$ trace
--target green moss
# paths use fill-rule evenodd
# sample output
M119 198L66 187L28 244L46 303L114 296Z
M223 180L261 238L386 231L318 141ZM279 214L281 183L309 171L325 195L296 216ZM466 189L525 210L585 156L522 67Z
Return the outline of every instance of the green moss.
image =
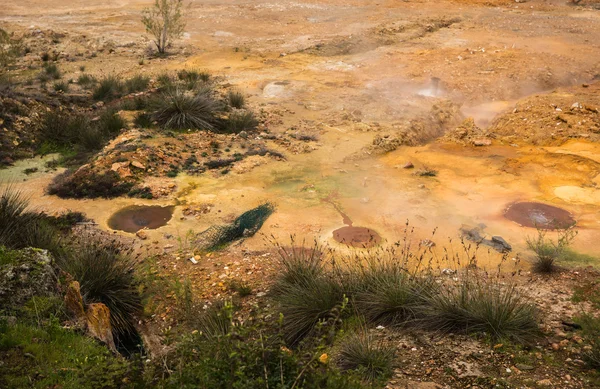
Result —
M0 358L3 362L0 366L0 387L15 388L39 388L60 387L64 389L73 388L105 388L128 387L122 383L130 371L129 362L110 353L106 348L90 338L60 327L56 322L44 327L38 327L25 324L8 325L7 323L0 323Z

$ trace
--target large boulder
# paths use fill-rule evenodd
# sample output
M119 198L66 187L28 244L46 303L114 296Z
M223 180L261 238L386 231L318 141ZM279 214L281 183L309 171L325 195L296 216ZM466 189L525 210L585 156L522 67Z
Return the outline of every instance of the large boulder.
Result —
M10 250L0 245L0 307L11 309L20 307L28 301L34 296L50 296L54 294L56 290L56 274L52 264L52 257L44 250L29 248L18 250Z

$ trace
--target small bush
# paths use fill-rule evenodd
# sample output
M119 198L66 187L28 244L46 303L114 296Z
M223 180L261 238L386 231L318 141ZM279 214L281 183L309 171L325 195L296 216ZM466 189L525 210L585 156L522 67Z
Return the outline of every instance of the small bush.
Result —
M61 81L59 82L54 83L53 88L55 91L60 92L66 93L69 89L69 85L67 82Z
M227 133L238 133L244 131L250 131L255 130L259 123L252 112L248 111L237 111L231 113L228 118L224 121L222 127L221 125L221 130Z
M320 245L316 241L313 247L296 246L293 241L291 247L284 247L277 244L279 259L279 275L276 279L274 284L271 288L271 292L275 294L283 293L291 286L298 285L302 285L312 280L323 276L325 271L323 267L322 253Z
M46 64L43 69L43 73L50 79L52 79L57 80L61 78L61 74L56 64Z
M78 78L77 83L84 88L88 88L96 84L97 81L96 78L88 74L81 74Z
M495 340L506 339L523 343L531 343L539 334L536 308L521 295L514 285L503 286L496 282L489 280L462 279L458 285L447 285L431 296L423 310L424 317L420 324L435 331L484 334Z
M383 383L391 377L394 357L394 348L389 346L381 345L376 345L369 335L365 333L363 334L353 334L344 339L340 346L338 354L336 358L337 364L342 371L352 370L357 371L364 380L370 382L379 382Z
M118 113L115 109L106 109L100 116L98 123L98 127L101 133L105 134L109 136L113 136L119 133L122 129L127 127L127 123Z
M153 121L151 115L147 113L143 112L141 112L136 115L134 119L134 124L136 127L143 128L151 128L153 125Z
M134 331L133 318L142 311L141 299L137 289L137 284L134 277L134 270L135 264L132 259L125 254L122 248L114 244L104 244L82 240L76 244L71 252L57 261L60 268L69 274L80 283L82 296L86 304L97 302L103 303L109 308L111 317L111 324L116 335L125 335Z
M193 96L180 91L176 91L171 93L165 93L161 98L156 101L152 117L163 128L180 130L187 129L205 129L210 130L214 129L215 116L218 106L213 99L205 95L201 94Z
M128 193L134 185L134 183L121 180L120 176L115 172L111 171L101 174L97 174L86 171L73 172L69 171L65 171L54 178L52 182L47 188L47 193L51 195L56 195L62 198L114 198Z
M40 132L41 143L47 143L56 146L71 146L77 143L80 133L90 126L89 120L84 115L71 115L65 112L55 111L51 111L44 114L41 121Z
M109 100L114 99L121 96L123 92L124 88L123 84L117 77L113 75L109 75L99 81L99 83L94 90L93 95L94 100Z
M178 79L184 83L186 89L191 90L195 89L208 81L210 77L207 72L201 72L194 70L182 70L177 73Z
M150 81L149 77L141 75L137 75L125 81L125 90L129 93L141 92L147 89Z
M551 273L557 271L556 261L564 256L576 235L575 231L570 229L560 230L559 229L556 243L552 239L546 238L548 231L540 229L538 229L538 235L534 238L527 237L526 240L528 248L535 253L535 257L533 267L534 271L541 273Z
M279 289L273 296L283 316L283 331L286 342L291 345L296 345L307 336L311 334L319 323L325 321L333 316L338 308L342 306L344 299L344 293L343 286L335 278L328 276L322 276L295 284L290 284L283 290Z
M419 169L413 173L414 175L424 177L433 177L437 176L438 173L437 170L432 169L426 166L422 167L424 168Z
M364 316L371 323L387 325L402 325L413 321L418 318L426 303L428 297L432 295L436 287L435 281L429 276L420 274L416 275L410 274L398 264L391 262L377 262L373 261L357 274L354 289L356 289L354 302L357 312Z
M78 143L87 151L91 151L98 150L102 148L105 140L103 133L97 127L91 126L87 126L81 130L79 134Z
M227 96L227 100L230 106L237 109L241 109L244 108L245 104L245 98L243 94L239 92L235 91L229 91Z

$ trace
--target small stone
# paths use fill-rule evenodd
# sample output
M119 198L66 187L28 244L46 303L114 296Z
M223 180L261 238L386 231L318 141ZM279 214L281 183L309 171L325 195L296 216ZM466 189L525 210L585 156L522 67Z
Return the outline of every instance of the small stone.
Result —
M414 164L410 161L409 161L403 165L402 168L406 169L410 169L414 168Z
M194 264L196 264L199 262L194 258L196 257L192 257L188 259Z
M134 167L145 170L146 168L141 162L137 161L133 161L132 163L131 161L131 165Z
M479 147L484 146L488 146L492 143L490 139L482 138L478 139L475 139L472 141L473 145Z
M560 348L559 344L555 343L552 343L551 348L556 351L558 351Z
M548 379L544 379L536 382L537 385L540 386L552 386L552 382Z
M144 240L148 239L148 235L142 230L136 232L136 236L141 240Z

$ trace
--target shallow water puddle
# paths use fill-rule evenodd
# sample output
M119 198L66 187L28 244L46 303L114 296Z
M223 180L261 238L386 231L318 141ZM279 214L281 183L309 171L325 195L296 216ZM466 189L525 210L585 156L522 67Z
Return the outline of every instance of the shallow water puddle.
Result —
M533 202L519 202L511 205L505 212L504 216L508 219L526 227L530 227L548 229L557 229L572 227L576 222L572 215L566 210L546 204Z
M121 209L112 215L107 222L109 228L116 230L121 230L127 232L134 233L144 228L151 229L156 229L167 224L173 215L174 206L143 206L133 205Z

